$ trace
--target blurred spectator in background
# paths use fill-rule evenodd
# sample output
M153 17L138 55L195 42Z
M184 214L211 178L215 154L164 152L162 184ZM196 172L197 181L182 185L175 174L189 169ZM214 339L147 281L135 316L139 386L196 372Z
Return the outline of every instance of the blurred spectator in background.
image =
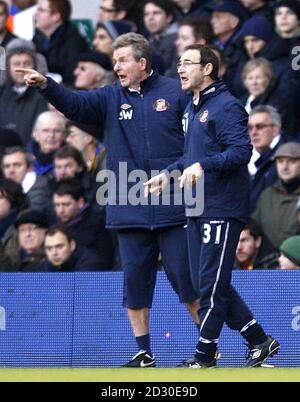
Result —
M263 234L259 227L255 222L251 222L250 224L246 225L240 236L240 238L236 253L236 268L243 270L270 269L274 269L278 267L278 253L274 251L270 253L266 254L263 245Z
M205 18L201 17L189 17L179 23L179 29L176 41L176 53L172 65L170 69L166 71L165 75L175 78L178 78L177 65L179 59L182 55L186 47L195 44L207 45L212 43L213 39L213 33L211 25L209 20Z
M291 45L299 44L300 38L300 5L299 1L291 0L283 0L275 4L275 27L276 31L281 38L286 39L290 39L291 42L285 41L286 45L290 44Z
M197 16L208 16L208 12L207 7L210 2L210 0L173 0L173 1L177 7L177 20L181 20L188 17Z
M26 210L19 215L15 225L17 232L17 237L18 241L17 245L10 243L10 249L6 246L6 250L11 260L13 271L26 272L39 272L39 265L45 261L44 244L46 231L49 227L47 216L40 212L32 210Z
M296 123L299 132L300 122L300 116L298 111L298 107L300 100L300 87L299 66L294 64L300 51L297 51L297 47L300 46L300 5L299 1L291 0L286 0L284 1L279 1L275 7L275 29L288 52L290 56L290 64L292 67L292 76L290 82L292 90L292 94L291 98L292 102L292 106L291 110L293 110L296 117ZM277 46L275 42L273 46Z
M31 155L27 154L23 147L10 147L12 148L7 148L3 156L1 165L3 174L4 177L22 185L23 191L27 196L31 209L42 211L46 208L49 196L47 189L48 182L45 176L38 176L33 170L33 159Z
M20 10L23 10L27 8L31 7L37 3L37 0L12 0L12 5L16 7Z
M244 25L239 35L244 44L244 50L238 65L236 65L235 72L235 76L232 77L234 94L238 97L241 98L245 92L245 88L242 81L242 72L245 64L250 60L257 58L263 58L268 60L272 65L273 73L278 82L278 88L282 95L284 95L288 98L291 93L291 88L290 84L291 78L291 65L289 51L285 46L282 40L274 32L271 24L264 16L255 16L248 20Z
M119 36L126 33L132 32L132 26L127 23L128 22L122 21L115 21L106 21L99 23L96 28L93 43L94 49L99 52L103 53L112 58L112 44L115 39Z
M251 213L255 210L257 201L262 191L276 182L278 178L274 155L278 148L283 142L281 135L281 118L277 111L271 106L265 105L267 106L258 106L251 111L248 124L250 139L254 148L252 157L248 167L251 180L250 183L251 187L250 198Z
M266 17L271 21L273 17L273 11L269 0L240 0L241 2L244 6L249 12L251 16L262 15Z
M76 244L76 243L69 232L64 226L59 225L51 228L47 231L45 241L45 252L48 260L40 266L40 271L53 272L80 272L99 271L99 260L97 256L90 251Z
M271 242L274 247L279 248L283 241L296 234L299 230L299 223L297 217L297 210L296 206L300 195L300 143L290 142L279 147L275 154L276 163L279 180L272 186L267 188L261 195L258 200L257 207L252 217L260 226L265 234Z
M9 14L9 10L8 8L7 1L1 0L0 1L0 46L4 47L8 46L6 45L13 39L17 37L11 33L6 29L6 25Z
M25 85L24 78L24 74L15 72L15 68L36 68L36 53L31 49L27 47L13 47L7 51L7 65L8 75L6 83L0 90L0 127L16 130L20 135L24 144L28 143L30 139L33 126L38 115L47 109L47 103L37 91L33 88L29 88Z
M287 270L300 269L300 236L295 236L290 238L283 242L283 243L280 247L281 254L279 259L280 269L283 270Z
M115 80L115 76L110 59L107 55L94 51L90 51L86 53L81 53L77 58L77 65L74 71L75 80L74 85L75 88L78 89L86 90L99 88L113 83Z
M299 230L298 234L300 234L300 197L297 203L297 212L298 216Z
M35 158L34 163L34 170L38 176L42 176L47 175L53 171L54 166L53 159L55 152L61 148L65 141L66 131L66 120L60 113L49 111L41 114L37 118L33 132L33 138L28 148L29 152L33 154Z
M225 0L220 2L214 3L209 7L212 12L212 16L211 20L214 33L216 37L215 43L219 48L223 50L227 50L237 39L239 30L245 21L249 16L247 11L239 1L233 0Z
M54 208L58 221L66 226L77 243L83 246L97 254L99 258L99 270L111 270L113 267L114 252L113 247L113 243L110 231L105 228L105 215L100 208L98 210L92 209L87 199L87 195L85 191L78 181L70 179L61 181L57 186L54 192L53 198Z
M17 217L20 212L28 207L27 199L23 192L21 185L5 178L0 181L0 244L4 244L11 231L14 227Z
M81 124L82 123L71 122L68 127L67 136L66 140L67 144L77 149L83 156L88 171L95 179L99 171L106 168L106 162L105 158L106 152L105 146L96 139L100 137L102 133L102 129L97 126L93 126Z
M57 73L61 75L65 84L72 85L74 80L73 73L75 65L75 58L79 53L87 51L88 47L84 38L80 35L75 27L70 23L71 9L71 5L69 0L38 0L38 6L36 14L36 32L33 39L38 51L46 57L49 70L52 73Z
M249 114L253 108L259 105L269 105L274 107L278 111L281 116L282 122L283 123L282 128L283 134L287 139L292 138L296 130L295 123L295 119L292 112L290 103L286 97L282 94L278 87L278 80L273 76L271 63L262 58L254 59L247 62L243 70L242 76L245 87L248 92L241 100Z
M16 147L22 147L23 145L22 141L18 133L13 130L5 129L1 129L0 127L0 164L2 160L2 158L7 148ZM2 170L0 170L0 179L4 178L3 177Z
M57 183L63 180L68 179L77 179L80 183L82 187L88 195L88 200L91 205L96 203L96 199L97 183L93 180L91 176L87 171L87 170L82 153L68 144L57 151L54 156L54 176L52 181L50 181L50 186L53 190Z
M176 10L174 4L171 0L146 0L144 4L144 24L149 33L149 40L152 51L163 59L167 71L171 67L173 61L176 56L176 50L175 43L177 36L178 28L178 24L175 20L175 14Z
M143 11L142 12L143 5L143 1L135 0L102 0L100 5L99 22L112 21L121 21L125 22L131 26L131 32L137 32L144 33L143 18L142 19Z

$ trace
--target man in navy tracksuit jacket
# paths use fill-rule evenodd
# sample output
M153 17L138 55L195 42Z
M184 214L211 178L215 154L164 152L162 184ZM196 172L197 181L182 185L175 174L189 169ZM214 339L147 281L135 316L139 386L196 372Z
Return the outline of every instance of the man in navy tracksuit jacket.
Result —
M255 321L251 312L231 284L231 279L235 256L240 234L249 216L249 186L247 165L251 158L252 150L247 128L248 117L243 107L228 91L224 83L218 80L218 60L210 48L196 45L187 48L180 61L178 68L183 90L194 92L194 100L189 103L184 115L187 134L184 156L177 162L168 166L166 171L146 183L146 190L158 194L164 189L168 180L168 174L177 168L184 173L179 179L181 186L194 187L199 180L204 178L204 209L202 214L188 210L188 236L190 264L194 286L200 295L200 308L199 312L201 323L200 337L194 358L183 362L182 367L196 368L216 367L216 353L220 334L225 321L231 329L238 330L250 345L250 351L246 366L251 367L259 366L269 357L275 354L279 349L279 343L271 337L267 336L261 326Z
M175 161L183 155L184 137L181 119L188 99L181 90L179 82L159 75L151 69L151 51L148 43L141 35L127 34L119 38L114 45L114 62L119 81L114 85L91 91L83 91L71 92L58 85L53 81L32 70L23 70L27 84L41 88L41 93L59 110L72 120L86 124L105 125L107 136L106 140L107 152L107 168L115 173L119 190L119 162L127 162L128 175L137 169L145 171L150 179L152 170L159 170ZM156 277L156 266L159 254L161 252L166 273L181 302L186 304L195 321L199 325L199 318L197 312L199 308L198 296L193 287L189 271L184 206L144 205L134 206L123 202L134 183L129 183L127 192L117 194L123 205L107 205L107 227L118 230L120 253L125 276L124 295L124 304L128 309L130 321L140 350L126 366L133 367L155 367L155 359L150 350L149 320L149 311L151 307Z

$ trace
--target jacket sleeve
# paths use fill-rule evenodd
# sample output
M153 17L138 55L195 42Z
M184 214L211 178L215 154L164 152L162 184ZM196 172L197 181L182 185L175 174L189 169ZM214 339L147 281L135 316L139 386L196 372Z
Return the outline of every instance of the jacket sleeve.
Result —
M107 110L107 104L106 99L107 87L88 91L74 91L67 89L62 85L57 84L54 80L48 77L48 84L46 89L40 91L42 96L69 119L81 123L93 125L102 125L104 121Z
M248 164L252 155L252 147L247 127L248 117L247 113L239 103L235 102L227 105L222 114L215 123L216 138L219 144L223 147L224 151L215 155L201 159L199 161L204 171L209 171L232 170Z

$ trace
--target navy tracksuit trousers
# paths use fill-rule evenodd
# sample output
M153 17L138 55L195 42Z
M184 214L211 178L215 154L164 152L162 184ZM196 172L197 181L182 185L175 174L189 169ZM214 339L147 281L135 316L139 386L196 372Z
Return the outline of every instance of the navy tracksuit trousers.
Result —
M252 325L256 326L257 324L253 317L252 313L236 291L231 285L232 274L237 246L239 241L240 234L243 229L244 224L234 219L209 219L193 218L188 220L188 242L191 273L193 285L195 289L200 295L200 308L199 313L202 325L197 350L200 354L208 354L210 358L214 355L222 328L225 322L231 329L238 330L247 340L247 332Z

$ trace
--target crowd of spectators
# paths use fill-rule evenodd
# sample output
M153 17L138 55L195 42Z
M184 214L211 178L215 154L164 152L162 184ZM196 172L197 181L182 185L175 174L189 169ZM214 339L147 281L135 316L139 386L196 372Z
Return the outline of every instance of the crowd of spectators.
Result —
M253 147L253 155L248 168L251 185L250 199L252 220L242 233L236 255L236 269L300 269L300 116L298 109L300 95L300 0L92 0L99 2L99 15L91 46L71 22L72 7L69 0L16 1L14 5L20 8L36 4L35 33L31 41L20 39L8 30L9 8L6 1L0 0L0 45L6 49L6 71L0 77L0 272L106 271L120 269L115 233L105 228L105 209L96 203L97 184L96 179L98 172L105 168L105 133L102 127L88 126L69 121L44 100L37 90L25 86L23 74L15 72L16 67L36 69L70 88L85 90L97 89L115 82L112 57L112 43L120 35L130 32L140 32L148 38L153 52L153 66L162 74L177 79L177 63L186 46L199 44L211 46L220 61L219 77L224 80L231 92L241 101L249 115L249 134Z

